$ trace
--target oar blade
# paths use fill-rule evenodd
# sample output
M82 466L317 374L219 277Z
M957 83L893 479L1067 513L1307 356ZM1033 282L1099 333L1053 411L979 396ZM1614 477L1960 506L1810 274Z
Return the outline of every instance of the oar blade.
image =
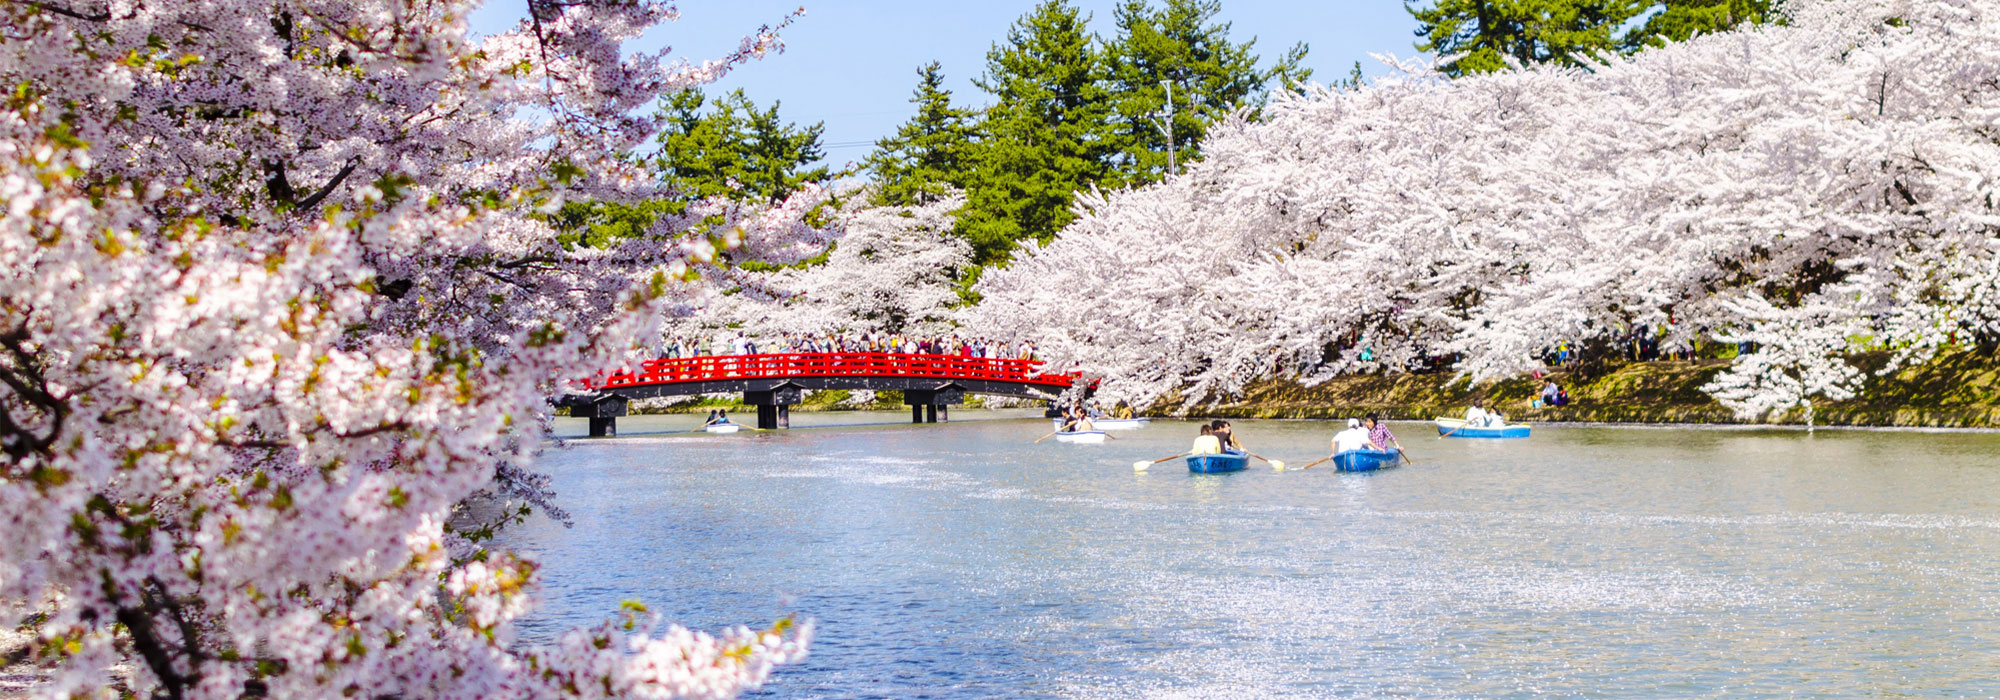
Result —
M1136 461L1132 464L1132 468L1136 471L1147 471L1151 465L1151 463L1144 461Z
M1285 468L1285 463L1281 460L1272 460L1271 463L1275 471L1283 471Z

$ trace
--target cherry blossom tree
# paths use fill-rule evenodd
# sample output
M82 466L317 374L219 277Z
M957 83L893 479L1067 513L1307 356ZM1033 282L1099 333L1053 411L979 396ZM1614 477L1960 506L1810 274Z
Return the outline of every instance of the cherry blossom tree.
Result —
M1558 342L1608 346L1645 333L1669 346L1707 339L1753 341L1755 347L1708 390L1747 417L1853 393L1863 375L1848 362L1855 350L1888 348L1898 365L1922 360L1946 346L2000 339L2000 244L1995 193L2000 161L2000 3L1993 0L1799 0L1785 6L1785 23L1743 28L1577 67L1538 66L1446 81L1430 65L1398 64L1402 73L1354 90L1278 98L1259 122L1236 121L1211 133L1201 162L1160 185L1085 197L1076 224L983 281L975 331L1037 342L1046 356L1104 378L1103 391L1117 399L1152 400L1180 389L1196 400L1229 396L1257 377L1287 376L1310 382L1346 372L1400 371L1431 357L1455 358L1459 374L1481 381L1533 370Z
M536 1L515 30L478 40L466 32L470 0L11 0L0 2L0 198L0 499L0 625L33 631L33 661L58 671L37 696L282 697L731 697L804 654L811 625L790 621L707 634L666 624L637 605L543 647L517 642L513 625L535 595L535 563L479 544L491 525L458 510L474 494L546 504L546 481L531 471L550 424L548 399L574 378L628 362L668 315L736 285L743 272L717 264L717 252L786 264L820 253L832 234L803 222L825 196L812 187L770 206L707 201L606 248L564 245L544 217L567 200L635 201L657 195L622 156L654 130L635 109L782 47L767 27L726 57L697 64L622 49L622 42L676 15L672 5L648 0Z
M753 337L772 338L791 333L824 334L900 333L916 336L940 336L954 331L959 300L955 283L956 273L971 263L971 247L952 233L953 213L965 204L964 193L948 188L933 202L909 206L877 205L868 189L848 187L839 196L840 207L830 217L843 235L824 260L808 266L785 268L747 281L741 292L714 299L714 303L673 321L666 331L670 337L693 338L739 330Z

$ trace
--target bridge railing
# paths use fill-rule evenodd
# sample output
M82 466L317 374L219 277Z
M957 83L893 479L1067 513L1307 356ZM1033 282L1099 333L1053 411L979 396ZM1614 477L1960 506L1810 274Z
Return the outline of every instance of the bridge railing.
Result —
M739 379L777 379L799 377L894 377L991 380L1043 386L1060 390L1072 386L1071 376L1042 372L1040 361L967 357L962 355L885 353L774 353L751 355L706 356L646 361L635 371L610 372L586 382L586 387L595 390L623 387Z

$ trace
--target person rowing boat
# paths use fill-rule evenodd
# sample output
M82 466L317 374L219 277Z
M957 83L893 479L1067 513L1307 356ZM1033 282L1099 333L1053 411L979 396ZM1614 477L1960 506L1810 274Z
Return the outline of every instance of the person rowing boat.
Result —
M1205 455L1222 454L1223 450L1220 442L1214 434L1212 426L1208 424L1202 424L1198 435L1189 451L1193 455Z
M1349 418L1346 429L1335 434L1330 443L1333 458L1343 453L1373 448L1379 450L1383 449L1373 445L1367 430L1363 429L1361 422L1357 419Z
M1217 419L1210 424L1212 433L1219 443L1224 454L1237 455L1245 455L1247 451L1239 440L1234 436L1233 429L1228 421Z
M1065 413L1065 421L1060 432L1084 432L1096 430L1090 419L1080 408L1073 408Z
M1365 417L1365 424L1368 434L1368 442L1375 449L1381 451L1388 451L1392 446L1398 449L1402 447L1381 417L1380 412L1372 412Z

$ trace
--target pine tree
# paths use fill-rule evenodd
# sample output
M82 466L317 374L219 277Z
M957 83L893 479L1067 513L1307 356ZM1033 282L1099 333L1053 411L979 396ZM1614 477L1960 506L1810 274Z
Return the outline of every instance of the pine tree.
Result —
M564 242L599 246L640 236L663 215L684 212L689 202L718 196L757 204L777 202L806 183L830 179L827 167L807 167L825 157L821 145L822 124L803 127L781 120L778 102L760 110L740 89L712 102L698 90L685 90L660 99L656 115L662 126L658 137L659 151L651 156L635 156L642 166L674 190L674 197L636 202L570 201L550 219L563 233Z
M1625 25L1653 4L1650 0L1436 0L1426 9L1406 3L1406 9L1420 24L1418 49L1443 54L1462 54L1460 59L1444 69L1447 74L1457 76L1498 71L1506 66L1506 56L1528 64L1550 62L1577 64L1591 53L1617 50L1627 42L1618 34Z
M973 112L952 106L950 91L943 88L944 79L940 63L932 62L919 70L920 82L911 100L918 108L917 114L899 128L895 135L878 141L877 150L866 159L865 167L876 176L876 203L888 206L912 206L937 202L953 189L965 187L972 154L975 116Z
M1771 15L1771 0L1662 0L1654 4L1655 11L1641 28L1633 32L1626 42L1629 49L1663 45L1669 42L1683 41L1696 34L1709 34L1724 31L1743 23L1760 23L1768 20Z
M1199 144L1209 126L1239 107L1262 108L1274 83L1281 85L1303 82L1311 73L1299 65L1306 51L1304 44L1295 45L1273 66L1259 70L1254 39L1234 44L1228 36L1231 24L1214 20L1221 10L1220 0L1167 0L1162 8L1154 9L1148 0L1126 0L1113 11L1119 35L1103 49L1109 86L1115 97L1113 131L1117 153L1115 185L1155 182L1167 172L1169 141L1179 164L1199 156ZM1163 129L1171 111L1171 139ZM1168 90L1171 83L1172 109L1167 109Z
M653 160L654 170L688 200L719 196L750 201L775 201L804 183L826 179L829 173L825 167L807 168L824 157L821 142L823 123L803 127L781 120L778 101L762 110L740 90L712 102L697 91L685 91L663 101L658 115L664 126L658 142L662 148Z
M1106 174L1110 151L1106 131L1110 105L1102 78L1102 64L1086 27L1088 19L1065 0L1047 0L1012 25L1006 39L989 49L986 74L976 83L996 100L985 114L983 134L968 183L968 203L960 219L960 231L974 247L974 263L982 267L1006 261L1022 239L1047 240L1074 218L1069 209L1076 191L1091 187Z

